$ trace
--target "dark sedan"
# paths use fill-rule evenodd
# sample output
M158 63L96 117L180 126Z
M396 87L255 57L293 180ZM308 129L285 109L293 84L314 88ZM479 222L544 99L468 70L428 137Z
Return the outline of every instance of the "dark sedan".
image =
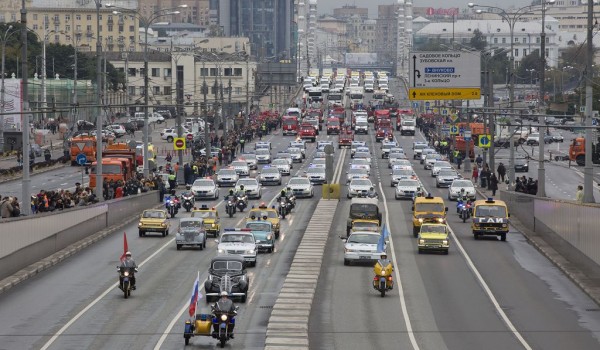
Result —
M514 166L515 172L528 172L529 168L528 160L523 158L516 158L514 162Z

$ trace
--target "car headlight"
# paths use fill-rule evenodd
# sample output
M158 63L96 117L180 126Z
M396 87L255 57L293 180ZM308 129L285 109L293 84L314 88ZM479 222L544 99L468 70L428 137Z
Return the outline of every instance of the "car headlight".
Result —
M225 251L226 250L220 249L218 249L218 253L224 253Z
M269 234L266 238L268 239L266 240L272 240L272 236L270 235Z
M508 225L506 224L502 224L503 229L504 228L508 227Z
M424 239L420 239L419 242L419 244L425 244L425 240Z
M138 227L140 227L144 224L141 222L140 222L138 223Z
M386 271L382 269L381 274L381 276L385 276L386 275Z
M348 253L353 253L356 251L352 249L345 248L345 252Z
M442 243L444 245L448 245L449 243L449 241L447 240L443 240Z
M221 316L221 320L223 321L227 321L228 317L227 315L223 314Z
M440 223L442 223L446 220L443 218L439 218L436 220Z
M247 250L246 253L249 254L255 254L255 250L253 249L249 250Z
M163 222L164 223L161 223L162 228L163 227L166 227L167 225L167 224Z
M419 223L423 223L424 219L423 221L423 218L420 218L418 219Z
M218 224L214 223L211 225L213 228L217 227L217 225Z

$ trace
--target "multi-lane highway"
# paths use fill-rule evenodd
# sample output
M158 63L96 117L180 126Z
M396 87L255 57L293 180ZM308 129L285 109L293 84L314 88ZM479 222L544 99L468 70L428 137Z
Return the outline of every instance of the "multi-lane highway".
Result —
M378 184L380 192L380 204L384 211L384 220L389 226L391 234L388 255L392 258L397 272L395 289L383 298L372 287L373 270L371 264L343 266L343 242L337 237L345 234L345 221L348 215L350 202L343 197L336 212L325 253L325 259L311 313L309 332L311 349L532 349L595 349L600 347L600 315L598 306L529 244L521 233L512 228L506 243L496 239L474 240L468 223L463 223L456 214L454 202L446 201L447 189L437 189L429 171L425 171L418 162L413 162L415 170L428 191L433 195L444 198L448 207L448 222L452 231L449 255L418 254L415 240L412 236L411 201L395 201L386 160L382 160L379 149L372 132L367 136L357 136L357 140L366 140L374 152L372 180ZM423 135L396 137L410 159L412 155L412 142L424 140Z
M206 250L176 250L173 234L177 227L178 218L190 215L181 212L173 221L170 235L164 238L157 236L137 237L137 220L125 227L130 248L141 270L137 276L138 288L127 301L116 287L117 278L116 267L123 248L122 232L118 232L38 276L19 285L0 297L0 349L174 349L183 347L183 325L188 316L187 309L194 279L199 271L201 283L206 278L210 259L216 255L216 243L209 238ZM236 324L236 337L230 344L231 348L250 349L263 349L267 320L297 246L318 201L321 186L316 186L314 199L298 199L296 208L282 223L282 235L276 243L276 251L272 254L260 254L257 266L248 269L251 284L247 303L241 305ZM222 200L197 203L217 207L221 214L222 227L238 227L245 215L238 213L231 219L225 216ZM301 164L295 164L291 174L303 174L315 150L315 144L309 143L307 147L307 160ZM292 138L272 135L273 154L287 147ZM263 201L268 202L279 194L281 186L263 187ZM216 346L216 341L208 337L192 338L192 343L204 348ZM202 299L199 310L209 312L208 308ZM329 139L323 132L318 139ZM251 204L256 205L261 201L251 200ZM221 188L222 196L228 188Z

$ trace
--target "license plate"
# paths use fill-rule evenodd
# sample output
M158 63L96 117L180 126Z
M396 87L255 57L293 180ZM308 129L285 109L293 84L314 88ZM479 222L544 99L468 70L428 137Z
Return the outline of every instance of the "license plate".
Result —
M371 259L371 257L367 256L359 256L359 259Z
M438 245L430 245L431 248L439 248L442 246Z

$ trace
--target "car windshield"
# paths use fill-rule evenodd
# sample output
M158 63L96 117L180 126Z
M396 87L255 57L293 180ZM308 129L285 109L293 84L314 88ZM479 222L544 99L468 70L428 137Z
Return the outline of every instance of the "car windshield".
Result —
M437 213L446 211L443 203L417 203L415 207L415 211L418 212L433 212Z
M291 154L297 154L301 153L301 150L298 148L288 148L288 152Z
M409 169L395 169L392 171L392 175L407 176L411 176L413 175L413 171Z
M331 119L329 120L328 120L327 124L333 126L338 126L340 125L339 120L335 119L336 120Z
M457 176L457 173L455 171L451 170L440 170L438 176Z
M242 185L247 186L257 186L257 181L254 179L240 179L242 180L238 180L237 185L238 186Z
M263 174L279 174L279 170L275 168L267 168L262 170Z
M208 180L198 179L200 180L196 180L193 184L193 186L204 187L214 187L214 183L212 180Z
M284 152L278 152L277 155L278 158L289 158L291 157L290 153Z
M523 158L519 159L515 159L515 164L523 165L527 164L527 160L526 159L522 159Z
M465 180L456 180L452 183L452 187L473 187L473 185L471 181Z
M261 149L257 149L256 152L257 155L269 155L270 153L268 149L266 148L259 148Z
M438 159L440 156L437 154L429 153L431 154L427 154L426 157L426 159Z
M192 213L191 217L198 218L216 218L216 212L214 211L205 210L201 210L199 211L192 211Z
M276 159L274 160L273 160L272 164L275 165L284 165L288 166L289 164L287 160L283 159Z
M251 235L233 234L224 234L223 236L222 234L221 242L224 243L254 243L254 239Z
M360 126L368 126L368 122L366 121L359 121L355 123L357 124L355 125Z
M421 227L421 232L434 233L445 234L446 232L446 227L442 225L423 225L422 229Z
M325 173L325 169L323 168L318 168L314 167L316 168L308 168L307 171L308 174L323 174Z
M143 218L158 218L162 219L166 218L166 213L162 211L144 211L143 214Z
M243 269L243 265L241 262L237 261L214 261L212 265L213 270L224 271L240 271Z
M235 170L231 169L223 169L219 171L218 175L225 176L232 176L236 175L236 174Z
M246 228L257 231L270 231L271 229L271 225L267 223L263 222L252 222L246 224Z
M377 222L363 221L354 221L352 225L353 229L356 230L375 231L379 231L379 226Z
M290 179L288 184L291 185L309 185L310 183L311 182L307 179Z
M496 205L480 205L476 207L475 214L476 217L489 217L487 216L496 217L506 217L506 209L504 206Z
M234 167L247 167L247 163L244 161L235 161L230 164Z
M352 168L349 170L349 174L355 174L366 175L368 173L366 169L360 168Z
M255 154L243 154L242 156L247 160L255 160L256 156Z
M378 244L380 237L380 235L372 234L351 234L347 241L347 243L369 244Z
M352 165L369 165L369 161L363 158L356 158L356 155L355 158L352 162Z
M359 215L361 216L366 215L370 217L371 217L377 214L378 210L377 206L372 204L355 203L351 205L350 211L351 215L357 216Z
M356 152L354 156L356 158L354 159L370 158L370 154L366 152Z
M384 144L383 146L382 144L382 149L387 150L389 150L395 146L394 144Z
M403 181L399 181L398 184L399 187L417 187L418 185L418 181L414 180L401 180Z
M427 145L421 144L418 144L414 145L414 148L415 150L420 149L425 149L423 148L427 147Z
M317 158L313 160L312 164L318 164L325 165L326 163L326 159L322 158Z
M439 161L434 164L434 166L437 168L443 168L448 167L446 168L451 168L451 166L448 162L442 161L444 162L439 162Z
M199 228L203 227L203 221L201 220L180 220L180 228Z
M351 186L372 186L372 184L370 180L364 179L356 179L351 182Z
M415 125L415 121L413 120L405 120L407 121L402 121L402 125L409 126L413 126Z

